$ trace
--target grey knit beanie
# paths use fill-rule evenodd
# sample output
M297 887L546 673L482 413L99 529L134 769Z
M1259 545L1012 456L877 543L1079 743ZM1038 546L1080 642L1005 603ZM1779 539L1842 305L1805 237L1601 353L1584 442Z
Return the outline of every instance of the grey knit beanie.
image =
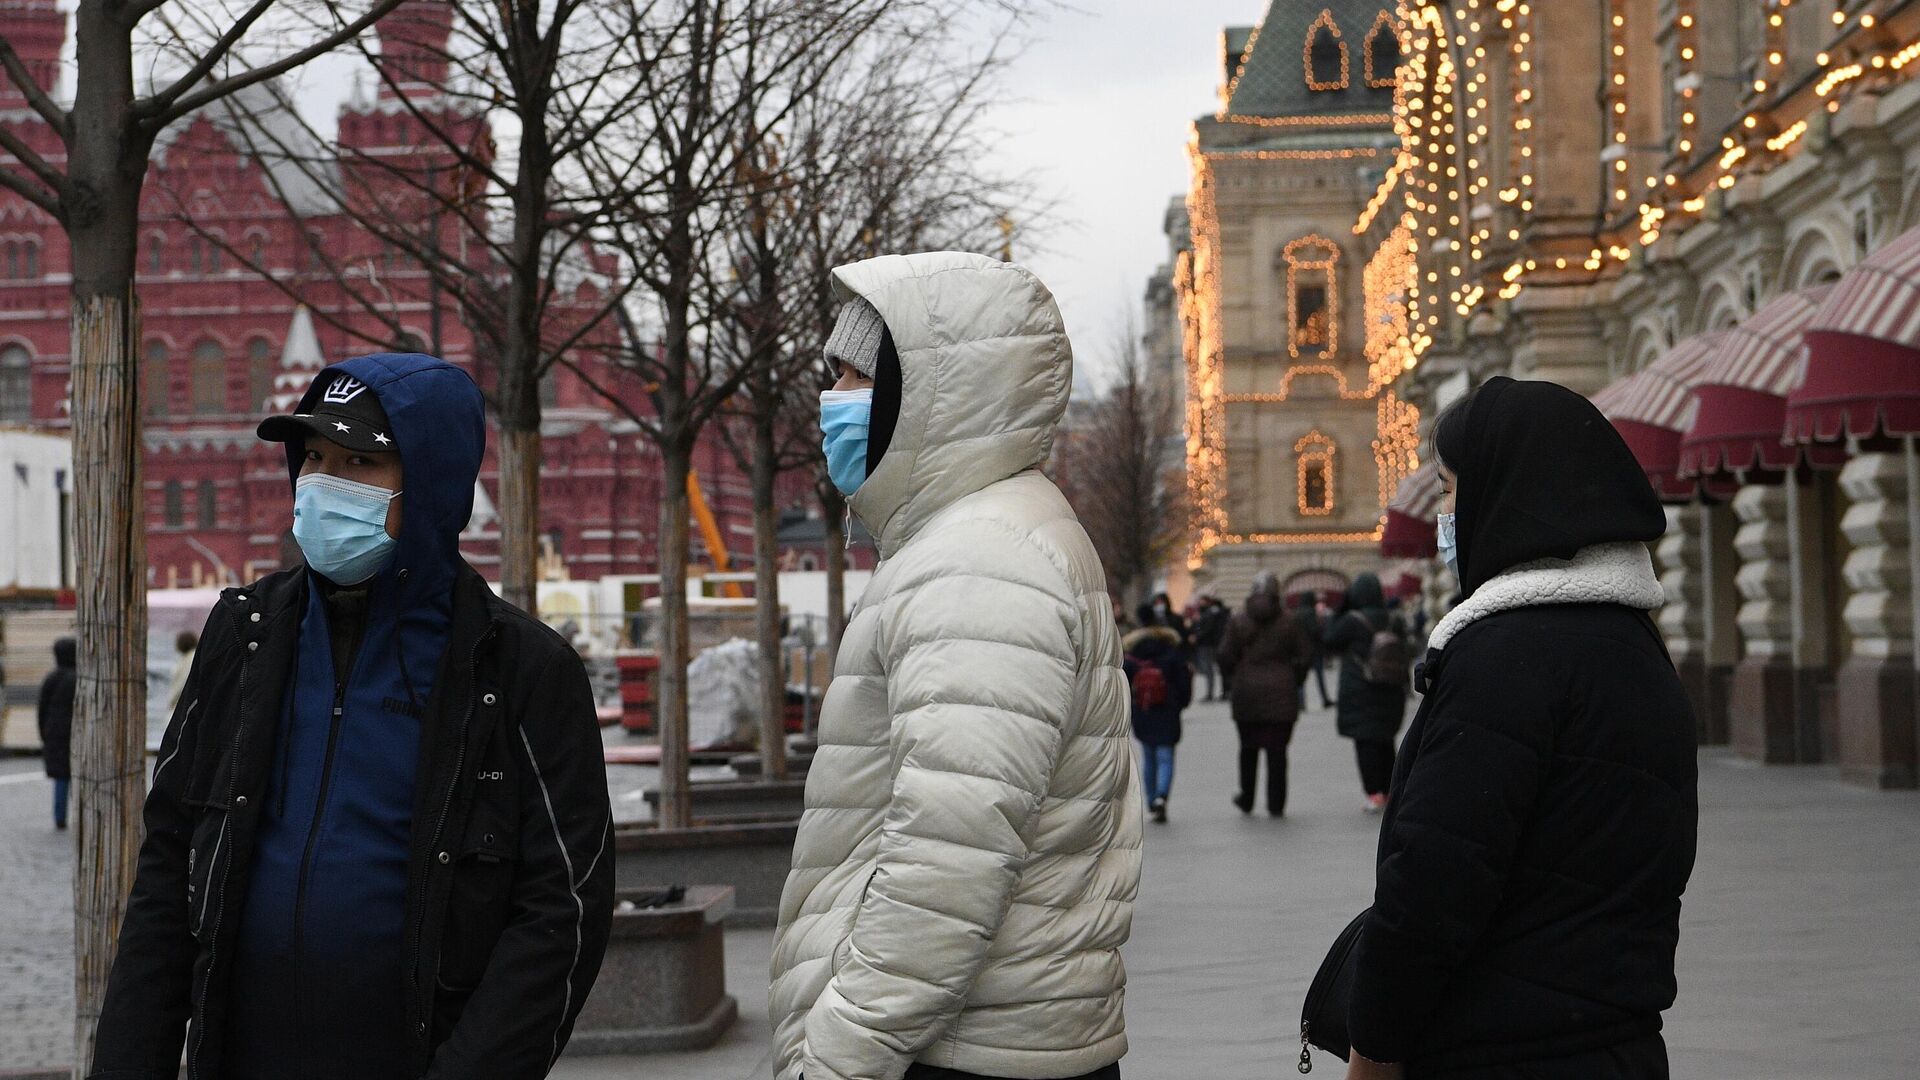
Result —
M886 325L878 310L864 298L854 298L841 306L835 326L825 344L824 353L829 363L845 363L870 379L874 377L877 360Z

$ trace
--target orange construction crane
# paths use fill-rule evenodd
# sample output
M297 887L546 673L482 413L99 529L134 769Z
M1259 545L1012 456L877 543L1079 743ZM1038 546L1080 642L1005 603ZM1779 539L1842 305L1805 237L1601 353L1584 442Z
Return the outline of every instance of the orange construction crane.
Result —
M690 470L687 476L686 486L693 515L700 529L715 571L725 574L731 571L730 559L721 533L710 507L705 498L695 472ZM722 584L723 595L730 599L743 599L743 593L738 583L729 581Z

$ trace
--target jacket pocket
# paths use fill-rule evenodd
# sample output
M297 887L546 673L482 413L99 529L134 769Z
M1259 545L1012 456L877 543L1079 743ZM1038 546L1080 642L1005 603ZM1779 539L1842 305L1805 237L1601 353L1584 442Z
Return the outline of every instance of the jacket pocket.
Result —
M195 939L202 940L206 930L218 923L217 898L224 866L230 860L229 839L229 816L225 811L203 812L194 824L192 841L188 851L187 874L188 927Z
M860 913L864 906L864 902L878 872L877 867L869 873L849 919L846 931L836 945L831 958L831 970L836 976L851 957L851 939L858 922Z
M444 991L469 992L478 985L510 914L514 881L518 870L518 837L507 816L491 806L476 804L470 816L453 867L444 934L441 947L438 979Z

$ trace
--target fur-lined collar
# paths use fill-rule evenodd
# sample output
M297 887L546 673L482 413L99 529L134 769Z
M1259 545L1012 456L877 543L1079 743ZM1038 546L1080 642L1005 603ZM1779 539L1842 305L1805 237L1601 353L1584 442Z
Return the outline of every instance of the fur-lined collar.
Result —
M1474 594L1439 621L1429 638L1429 649L1439 650L1469 624L1494 613L1526 607L1561 604L1614 603L1645 610L1657 609L1666 602L1665 592L1654 570L1647 546L1637 541L1594 545L1580 550L1572 560L1545 559L1517 566L1484 583Z

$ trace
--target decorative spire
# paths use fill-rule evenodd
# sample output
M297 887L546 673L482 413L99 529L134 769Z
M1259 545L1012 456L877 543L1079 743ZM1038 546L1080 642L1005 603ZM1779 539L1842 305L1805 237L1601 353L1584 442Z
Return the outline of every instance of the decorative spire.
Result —
M298 305L291 319L277 373L274 380L274 393L268 402L273 412L287 412L295 407L316 376L326 365L309 310L305 305Z

